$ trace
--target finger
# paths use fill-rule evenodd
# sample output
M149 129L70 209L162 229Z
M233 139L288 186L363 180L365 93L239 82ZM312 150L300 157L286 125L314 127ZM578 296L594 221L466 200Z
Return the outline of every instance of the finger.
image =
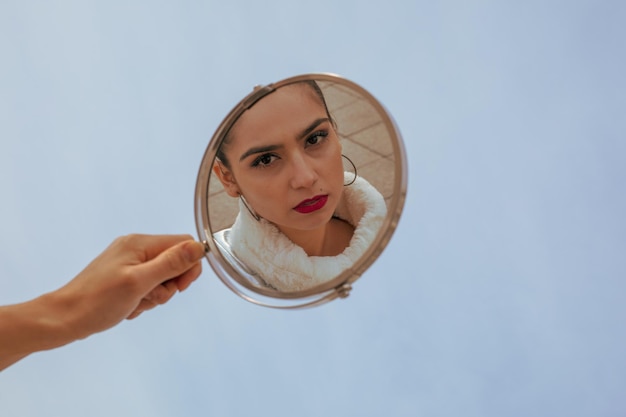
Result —
M145 262L154 258L164 251L175 245L188 240L193 240L192 236L187 234L165 235L154 235L132 234L118 238L116 242L119 248L127 252L131 251L137 254L139 262Z
M170 300L176 292L177 288L176 284L172 282L169 282L164 284L159 285L150 291L144 298L145 299L152 302L156 304L163 304Z
M176 283L176 279L174 278L173 278L162 283L161 285L166 287L168 291L171 291L176 292L178 289L178 287Z
M132 320L138 317L144 311L135 310L134 312L130 314L127 318L127 320Z
M166 281L169 279L181 276L189 270L204 256L205 250L204 245L193 240L188 240L177 244L160 253L157 257L135 267L148 287L153 287Z
M153 259L160 255L164 251L176 245L186 241L193 240L193 236L186 234L181 234L179 235L156 235L150 236L149 235L144 247L144 252L146 256L145 261Z
M202 271L202 264L199 262L194 265L194 266L179 277L175 280L177 287L178 291L183 291L187 289L200 275Z
M130 320L136 318L143 312L152 309L160 304L164 304L172 298L178 290L177 282L173 279L160 284L156 287L145 296L134 310L127 318ZM195 269L195 265L192 269Z
M151 310L157 306L158 305L151 301L146 299L142 299L139 304L134 310L134 311L126 318L130 320L135 318L145 311Z

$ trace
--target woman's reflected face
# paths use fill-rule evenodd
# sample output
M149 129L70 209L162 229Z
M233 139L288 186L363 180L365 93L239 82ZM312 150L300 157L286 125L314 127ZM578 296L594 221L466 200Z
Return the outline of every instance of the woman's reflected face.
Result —
M221 165L223 182L229 195L235 197L240 193L260 216L275 224L287 236L294 231L319 229L330 221L340 199L343 189L343 170L340 143L332 122L321 99L310 85L302 82L281 87L263 98L242 114L229 133L229 139L224 151L229 167Z

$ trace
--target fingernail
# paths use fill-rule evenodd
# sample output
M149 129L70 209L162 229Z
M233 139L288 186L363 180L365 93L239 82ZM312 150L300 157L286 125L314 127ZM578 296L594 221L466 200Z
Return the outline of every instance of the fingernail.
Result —
M204 247L199 242L193 241L189 241L184 244L182 248L184 257L186 261L190 262L194 262L201 258L204 253Z

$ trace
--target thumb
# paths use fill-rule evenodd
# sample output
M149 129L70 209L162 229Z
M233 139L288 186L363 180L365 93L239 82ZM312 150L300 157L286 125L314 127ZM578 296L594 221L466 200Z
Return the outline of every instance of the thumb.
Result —
M192 240L188 240L175 245L167 249L154 258L136 267L141 269L141 273L152 286L158 285L170 279L180 276L192 268L204 256L205 248L203 244Z

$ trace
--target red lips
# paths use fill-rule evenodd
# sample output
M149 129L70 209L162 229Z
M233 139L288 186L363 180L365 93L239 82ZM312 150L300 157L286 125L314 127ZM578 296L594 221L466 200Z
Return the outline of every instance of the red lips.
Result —
M304 200L297 205L293 209L300 213L304 214L313 212L318 210L324 207L328 199L328 195L319 195L309 199Z

